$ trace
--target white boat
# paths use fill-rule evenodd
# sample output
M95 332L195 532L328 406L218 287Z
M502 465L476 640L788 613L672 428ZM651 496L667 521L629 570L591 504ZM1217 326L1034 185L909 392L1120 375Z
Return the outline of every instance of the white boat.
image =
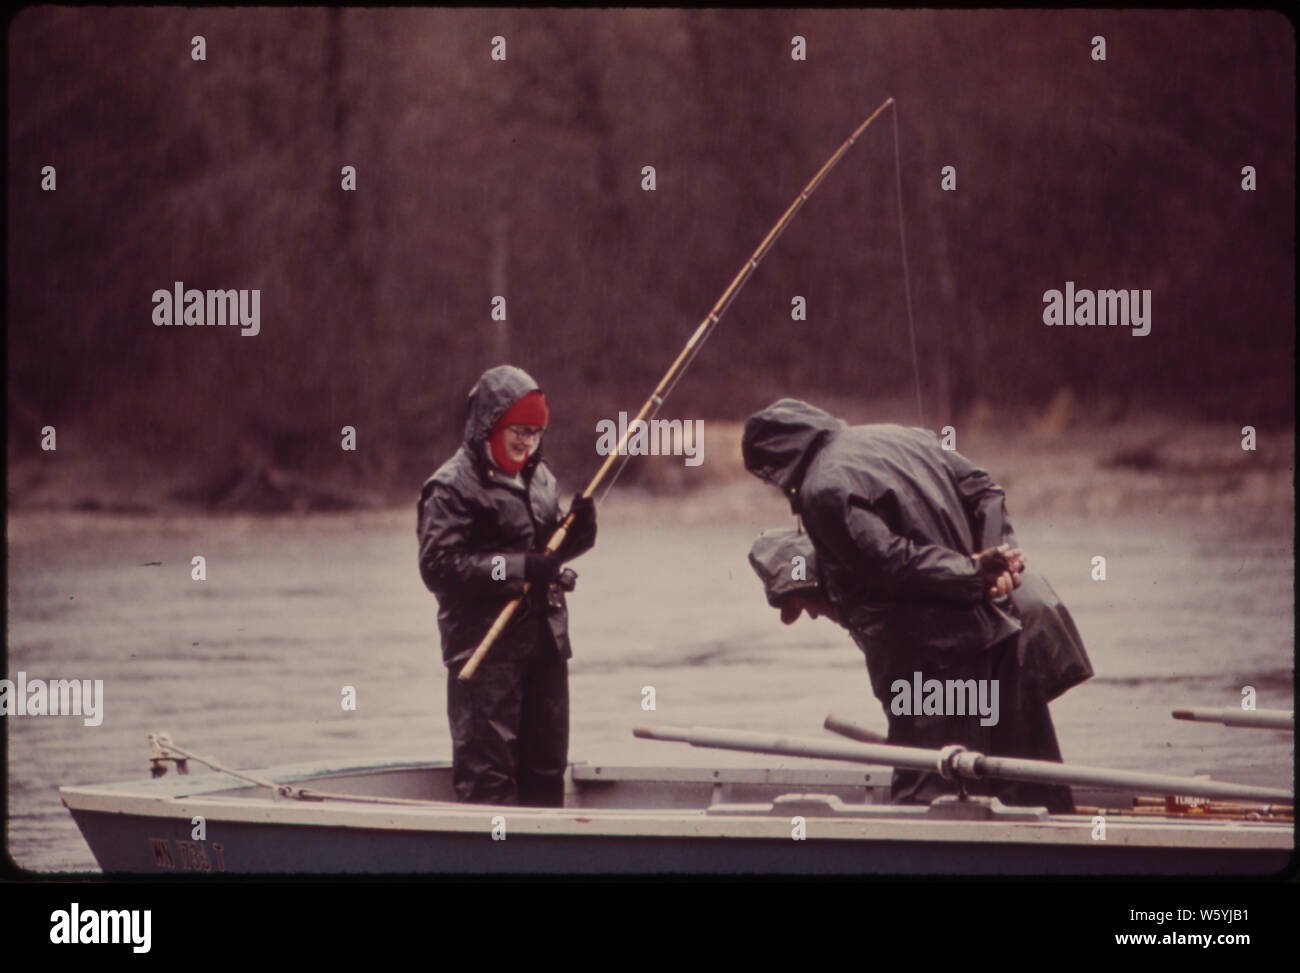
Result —
M994 799L945 797L926 807L887 804L892 767L868 764L852 769L784 769L621 767L575 763L568 769L563 809L456 803L448 762L386 760L354 764L317 763L240 771L176 773L139 781L61 788L61 794L101 867L108 873L227 873L670 874L1271 875L1288 869L1295 848L1291 804L1169 801L1167 807L1143 805L1133 792L1075 789L1076 803L1096 807L1075 815L1051 815L1041 808L1006 807ZM170 762L183 771L191 753L156 749L154 771Z

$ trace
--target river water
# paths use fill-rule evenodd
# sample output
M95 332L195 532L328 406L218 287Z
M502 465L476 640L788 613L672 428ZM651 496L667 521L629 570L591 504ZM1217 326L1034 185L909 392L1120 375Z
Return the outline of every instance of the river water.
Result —
M24 670L29 679L103 679L103 724L91 728L75 717L8 718L8 852L20 866L36 871L96 871L94 859L56 793L59 786L147 778L147 733L165 730L182 746L244 768L347 757L450 757L434 603L415 571L414 513L268 518L15 514L8 519L8 675ZM1289 733L1174 722L1170 707L1238 705L1244 686L1254 686L1259 708L1292 707L1294 644L1292 516L1289 512L1240 532L1207 517L1017 520L1017 532L1034 568L1045 574L1074 614L1098 674L1051 705L1064 756L1070 762L1180 774L1202 772L1290 784L1293 742ZM745 556L762 515L741 512L726 523L688 527L620 517L604 507L598 547L573 565L581 575L571 606L572 759L639 765L808 766L807 761L699 749L632 738L631 727L645 723L701 725L817 736L828 711L884 730L884 716L871 694L862 657L847 634L825 619L784 627L766 603ZM206 558L206 581L191 580L191 557ZM1107 580L1092 580L1092 558L1106 557ZM345 685L355 689L356 711L340 706ZM653 686L655 709L642 708Z

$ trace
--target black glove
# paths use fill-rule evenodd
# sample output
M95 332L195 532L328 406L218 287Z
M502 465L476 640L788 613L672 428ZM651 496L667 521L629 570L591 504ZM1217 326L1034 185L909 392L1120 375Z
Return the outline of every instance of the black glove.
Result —
M578 576L576 572L566 567L559 575L557 583L561 590L567 592L571 592L575 590L576 582Z
M549 584L557 578L561 569L561 564L555 556L539 553L525 553L524 577L528 582L541 585Z
M574 518L556 555L562 561L571 560L591 549L594 545L597 533L596 508L594 498L575 495L571 504L569 513L573 514Z

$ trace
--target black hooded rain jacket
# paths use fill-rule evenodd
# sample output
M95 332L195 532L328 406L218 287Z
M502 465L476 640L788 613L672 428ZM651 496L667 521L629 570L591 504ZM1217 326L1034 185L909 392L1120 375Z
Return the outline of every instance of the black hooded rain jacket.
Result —
M486 371L471 391L463 444L423 485L418 506L419 567L424 584L437 596L443 660L449 667L467 660L491 626L503 607L524 591L524 554L543 550L560 519L555 477L541 457L540 443L521 471L522 487L492 464L487 453L487 440L497 421L518 399L539 387L525 371L504 364ZM523 661L548 652L571 658L565 595L557 583L544 587L535 584L492 648L490 658L498 662Z
M784 491L819 553L821 578L831 599L841 608L844 623L865 655L875 696L887 702L895 678L910 678L915 669L936 670L960 663L1020 631L1020 622L988 601L971 555L982 549L1015 542L1005 510L1003 491L989 476L956 452L943 449L931 431L894 425L851 426L800 400L783 399L748 419L742 445L746 468Z

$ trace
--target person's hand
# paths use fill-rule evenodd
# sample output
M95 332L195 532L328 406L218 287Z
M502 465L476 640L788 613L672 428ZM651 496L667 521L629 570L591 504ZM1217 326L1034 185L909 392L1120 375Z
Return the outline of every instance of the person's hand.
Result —
M994 585L990 588L988 593L990 598L999 599L1009 596L1016 586L1013 576L1010 572L1003 572L997 579Z
M973 556L979 576L989 597L997 599L1008 596L1020 583L1020 575L1023 571L1026 561L1023 551L1008 544L978 552Z
M596 505L593 497L577 494L572 500L569 513L573 514L575 518L570 530L580 535L589 534L594 538L596 530Z
M525 553L524 574L526 581L535 584L548 584L557 578L561 569L560 562L554 556L540 553Z
M594 547L597 531L595 498L578 495L573 498L569 512L574 518L567 531L565 538L556 553L560 561L567 561Z
M1007 559L1010 572L1015 582L1015 587L1019 586L1019 578L1025 569L1026 559L1023 550L1005 544L997 548Z

